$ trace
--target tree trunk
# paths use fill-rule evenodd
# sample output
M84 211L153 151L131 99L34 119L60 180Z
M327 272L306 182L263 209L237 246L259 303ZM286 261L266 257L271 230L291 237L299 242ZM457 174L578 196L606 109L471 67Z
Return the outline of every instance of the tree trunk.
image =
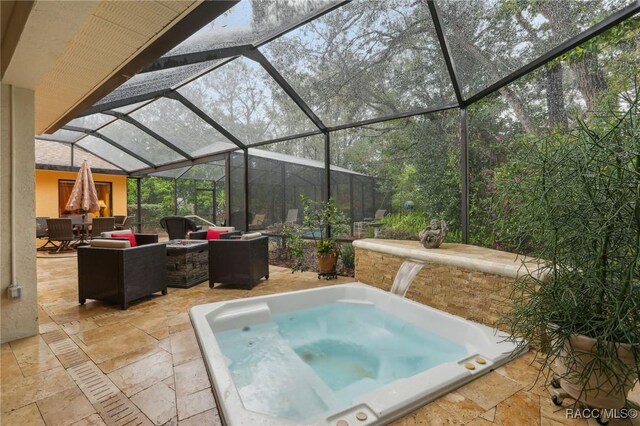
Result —
M597 55L594 51L585 54L581 60L570 65L576 76L578 88L585 100L587 109L592 110L598 95L607 89L607 83L599 66Z
M499 93L504 97L513 110L518 120L523 127L526 133L531 134L536 133L536 127L532 122L529 115L523 102L512 89L507 86L505 86L499 89Z
M558 62L553 66L546 69L546 96L548 115L548 122L550 127L554 127L558 126L564 130L568 129L568 120L564 102L563 77L563 71L562 64Z

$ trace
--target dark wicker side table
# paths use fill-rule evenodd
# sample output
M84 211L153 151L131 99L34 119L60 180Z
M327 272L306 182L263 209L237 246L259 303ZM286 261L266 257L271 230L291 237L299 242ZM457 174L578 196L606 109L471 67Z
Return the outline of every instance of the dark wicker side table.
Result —
M170 287L185 288L189 288L198 284L208 279L208 241L204 240L171 240L167 242L167 285Z

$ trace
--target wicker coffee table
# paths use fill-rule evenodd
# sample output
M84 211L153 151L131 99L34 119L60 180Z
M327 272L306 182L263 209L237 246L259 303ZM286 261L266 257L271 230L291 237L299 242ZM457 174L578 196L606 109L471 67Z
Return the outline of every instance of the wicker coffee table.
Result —
M208 241L204 240L171 240L167 242L167 283L168 287L189 288L198 284L208 279Z

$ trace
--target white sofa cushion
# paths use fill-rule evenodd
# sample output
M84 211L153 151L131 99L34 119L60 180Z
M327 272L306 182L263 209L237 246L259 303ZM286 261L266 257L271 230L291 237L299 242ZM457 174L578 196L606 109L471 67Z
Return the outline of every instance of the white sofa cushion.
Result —
M135 233L130 229L126 229L124 230L120 230L104 232L101 233L101 237L106 238L110 238L114 235L122 234L126 234Z
M116 248L130 248L131 246L129 240L121 239L94 239L90 241L90 247Z
M255 232L251 233L248 233L244 234L241 236L241 240L250 240L258 238L262 236L263 235L259 232Z
M208 229L216 231L220 231L225 230L230 232L235 231L235 227L217 226L209 226Z

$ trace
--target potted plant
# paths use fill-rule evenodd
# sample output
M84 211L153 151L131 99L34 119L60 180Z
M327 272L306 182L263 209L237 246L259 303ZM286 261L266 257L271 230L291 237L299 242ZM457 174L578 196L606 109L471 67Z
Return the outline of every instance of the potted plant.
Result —
M516 337L521 337L538 348L542 368L555 390L553 400L558 406L566 396L595 409L619 409L625 405L626 396L640 376L640 126L638 98L622 100L621 105L627 105L626 111L594 115L589 122L579 121L575 130L551 136L534 144L529 150L531 157L510 194L510 214L517 214L516 222L530 247L537 247L537 258L546 266L542 275L536 270L516 281L512 297L513 307L505 317L503 325Z
M348 228L348 221L346 217L340 210L333 199L323 202L316 202L301 194L301 199L304 213L302 226L290 226L285 229L285 234L288 241L287 246L290 254L294 260L293 271L305 271L309 269L309 263L304 250L304 238L313 239L320 275L335 275L338 258L340 252L336 237L345 234Z

